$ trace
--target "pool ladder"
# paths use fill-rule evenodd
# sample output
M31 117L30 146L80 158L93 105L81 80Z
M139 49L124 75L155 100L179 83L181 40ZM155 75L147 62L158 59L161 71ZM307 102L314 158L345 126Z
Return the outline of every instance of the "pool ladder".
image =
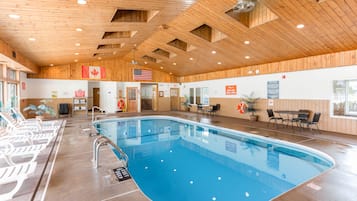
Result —
M108 138L106 136L100 135L94 140L93 145L93 157L94 167L97 168L99 167L99 155L100 147L104 146L102 145L106 145L110 144L113 148L119 152L121 160L124 164L124 167L127 168L128 166L128 157L126 153L122 151L123 150L119 147Z
M91 119L92 123L96 120L97 120L97 117L100 116L105 116L103 114L105 113L103 109L97 106L93 106L92 109ZM102 115L99 115L95 116L95 109L98 109Z
M97 129L93 126L93 122L98 119L97 118L97 117L102 116L104 115L97 115L96 117L94 112L96 108L97 109L101 112L99 113L103 114L104 112L105 111L101 108L97 106L93 106L92 108L91 117L91 122L88 126L88 127L82 129L81 133L84 133L89 135L90 136L95 136L97 135L97 131L96 133L95 131L99 130Z

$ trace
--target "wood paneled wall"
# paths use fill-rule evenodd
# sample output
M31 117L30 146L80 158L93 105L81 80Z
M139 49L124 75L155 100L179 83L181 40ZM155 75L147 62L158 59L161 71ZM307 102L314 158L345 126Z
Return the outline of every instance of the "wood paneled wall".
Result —
M49 67L41 67L40 73L36 74L29 74L28 77L31 78L57 79L82 80L82 65L89 66L101 66L105 68L106 78L100 80L105 81L118 81L129 82L133 81L133 68L150 69L143 66L134 65L125 61L121 59L110 59L106 60L84 63L74 63L66 65ZM152 70L153 79L149 82L177 82L177 78L165 72L157 70Z
M275 110L294 110L305 109L310 110L314 113L315 112L321 112L321 116L319 124L320 129L328 131L339 132L353 135L357 135L357 119L342 118L330 117L330 104L329 100L301 100L279 99L274 100L274 107L268 107L267 99L262 99L257 102L256 108L258 109L257 114L259 117L259 121L268 121L268 116L266 110L269 108ZM213 105L218 103L221 104L221 108L217 115L246 119L249 119L249 113L241 114L236 109L237 105L242 100L231 98L210 98L210 104Z
M357 64L357 50L356 50L342 52L308 57L284 61L243 67L219 71L180 77L174 76L159 70L153 70L153 78L152 82L192 82L208 80L258 75L297 71L337 67L353 65ZM84 63L74 63L66 65L49 67L41 67L39 74L29 74L28 78L59 79L81 80L81 65L98 66L103 66L106 70L106 77L103 81L133 81L133 68L146 68L142 66L135 66L122 59L109 59L111 60L106 60ZM259 73L255 74L258 69Z
M171 104L170 99L170 97L159 97L158 100L158 111L170 111L171 107L170 102Z
M345 66L353 65L357 64L357 50L350 50L352 51L347 51L336 53L313 56L296 59L264 64L249 66L227 70L218 71L206 73L187 76L183 76L178 78L179 82L193 82L205 80L221 79L226 78L238 77L247 76L252 76L256 74L256 70L260 70L257 75L278 73L285 72L290 72L315 69L330 68Z
M28 69L20 69L27 72L38 73L40 68L31 61L25 57L20 53L6 43L4 41L0 40L0 53L17 62L21 64L27 68ZM13 57L13 52L17 53L16 54L16 58Z

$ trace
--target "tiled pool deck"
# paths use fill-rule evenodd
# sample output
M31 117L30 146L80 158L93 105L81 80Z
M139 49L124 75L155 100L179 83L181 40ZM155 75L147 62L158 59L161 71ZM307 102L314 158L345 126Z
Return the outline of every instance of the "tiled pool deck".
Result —
M334 168L308 182L307 182L275 199L275 201L357 201L357 136L346 135L322 131L321 135L315 132L313 134L308 130L300 131L289 128L281 128L277 129L272 127L268 128L266 123L258 122L252 122L245 120L233 118L217 116L209 116L200 114L180 112L162 112L160 113L148 112L137 114L130 114L118 113L117 116L157 115L168 115L219 126L248 132L263 136L284 140L300 144L317 149L326 153L335 159L336 165ZM131 200L135 201L148 200L137 187L132 179L121 182L116 181L111 169L121 166L121 164L110 149L106 147L101 148L100 167L97 169L93 168L92 157L92 143L94 138L82 133L82 129L88 127L91 119L72 118L68 118L60 143L53 170L45 198L46 201L69 200L67 201L82 200L93 200L127 201Z

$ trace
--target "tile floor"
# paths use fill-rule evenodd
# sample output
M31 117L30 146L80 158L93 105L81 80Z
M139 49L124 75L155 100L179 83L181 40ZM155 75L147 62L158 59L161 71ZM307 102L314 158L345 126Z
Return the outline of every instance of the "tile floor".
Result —
M146 113L134 114L119 113L114 116L151 115L169 115L183 118L195 121L253 133L259 135L288 141L300 144L320 150L328 154L335 159L336 163L335 167L321 175L274 199L276 201L357 201L357 160L355 159L357 155L357 136L353 136L328 132L316 133L312 133L308 130L301 131L280 127L278 129L272 126L268 128L266 123L260 122L252 122L245 120L233 118L217 116L209 116L195 113L177 112L163 112L165 113L144 112ZM65 128L60 142L59 151L55 161L53 170L45 198L46 201L69 200L81 200L94 201L99 200L122 201L136 200L134 201L149 200L140 191L133 180L127 180L119 183L115 178L112 169L122 165L116 158L112 151L105 147L101 149L100 167L97 169L93 168L92 157L92 142L94 138L82 133L82 129L88 127L91 119L69 118Z

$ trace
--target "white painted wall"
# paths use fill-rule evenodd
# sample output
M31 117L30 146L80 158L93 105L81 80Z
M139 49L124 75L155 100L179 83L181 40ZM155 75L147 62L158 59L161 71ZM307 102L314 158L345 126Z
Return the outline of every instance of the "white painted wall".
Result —
M117 82L114 82L104 81L99 83L100 91L100 107L107 113L115 113L117 109L117 104L116 106L117 100Z
M86 80L64 80L42 79L28 79L25 77L21 77L23 83L24 81L26 85L26 89L20 91L20 95L22 99L27 98L51 98L53 91L57 91L57 98L73 98L75 95L75 91L80 89L85 91L85 96L88 96L88 81Z
M272 81L279 80L279 99L331 99L333 95L332 86L332 80L357 79L357 66L349 66L347 67L341 67L337 68L313 70L294 72L282 73L244 77L213 80L187 83L183 83L181 88L182 96L186 95L189 96L189 88L204 87L209 87L209 97L214 98L239 98L252 92L257 96L261 98L267 98L267 82ZM225 95L225 85L237 85L237 95ZM283 75L285 75L285 79L283 79Z
M170 97L170 88L180 88L180 84L178 83L158 83L158 91L163 91L164 93L164 97Z
M143 85L145 86L141 86L141 97L144 99L152 99L152 87L153 89L152 85Z

